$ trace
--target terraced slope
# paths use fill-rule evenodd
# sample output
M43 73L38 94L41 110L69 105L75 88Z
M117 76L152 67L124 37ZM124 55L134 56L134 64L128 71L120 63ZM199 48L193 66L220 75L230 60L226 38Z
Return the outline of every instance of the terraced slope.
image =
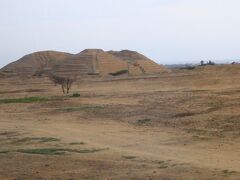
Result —
M103 75L107 74L120 70L125 69L127 68L127 64L120 59L112 55L107 53L100 49L87 49L75 55L68 59L67 59L56 68L55 72L56 74L67 75L80 75L99 74Z
M130 73L133 74L142 74L142 72L141 68L144 70L146 74L152 74L159 73L168 72L170 71L166 68L156 63L150 59L143 55L135 51L125 50L121 51L109 51L107 52L129 63ZM138 67L142 67L140 68Z
M4 73L0 71L0 77L4 77L6 75Z

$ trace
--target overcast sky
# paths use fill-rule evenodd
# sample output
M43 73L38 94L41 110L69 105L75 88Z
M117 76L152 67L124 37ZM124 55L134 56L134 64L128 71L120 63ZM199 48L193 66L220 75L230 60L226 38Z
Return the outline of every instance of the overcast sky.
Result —
M44 50L55 50L73 53L77 53L87 48L100 48L106 50L118 50L127 49L139 51L159 63L164 64L198 62L203 59L223 60L240 58L240 0L10 0L9 0L0 0L0 67L29 53Z

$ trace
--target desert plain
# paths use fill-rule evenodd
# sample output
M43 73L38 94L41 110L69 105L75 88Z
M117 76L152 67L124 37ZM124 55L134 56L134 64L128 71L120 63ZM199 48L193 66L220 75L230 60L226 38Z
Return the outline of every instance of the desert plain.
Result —
M73 85L70 95L63 95L59 86L55 86L47 77L30 77L12 76L0 78L0 180L13 179L19 180L26 179L66 179L70 180L79 179L170 179L240 179L240 65L221 65L200 67L195 69L180 69L161 74L112 77L81 77ZM72 93L79 93L81 97L72 97Z

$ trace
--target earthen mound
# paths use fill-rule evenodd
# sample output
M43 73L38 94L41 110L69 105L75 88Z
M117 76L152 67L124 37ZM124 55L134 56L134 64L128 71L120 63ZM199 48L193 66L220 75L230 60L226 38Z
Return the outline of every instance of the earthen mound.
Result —
M44 69L48 68L50 69L54 67L55 65L60 63L64 60L72 56L71 54L61 52L53 51L40 51L42 52L38 52L27 55L16 61L11 63L6 66L2 68L2 71L7 72L19 73L24 74L31 74L40 69Z

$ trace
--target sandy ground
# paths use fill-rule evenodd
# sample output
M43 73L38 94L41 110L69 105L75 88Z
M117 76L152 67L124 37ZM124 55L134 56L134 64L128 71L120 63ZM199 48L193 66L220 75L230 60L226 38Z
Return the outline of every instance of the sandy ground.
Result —
M240 179L240 94L239 73L223 74L201 74L184 71L154 76L122 78L93 78L80 80L73 86L72 91L81 93L81 97L74 98L62 95L59 87L55 87L47 78L11 78L1 79L0 99L17 98L37 96L49 98L50 101L25 103L0 103L0 179L109 179Z

